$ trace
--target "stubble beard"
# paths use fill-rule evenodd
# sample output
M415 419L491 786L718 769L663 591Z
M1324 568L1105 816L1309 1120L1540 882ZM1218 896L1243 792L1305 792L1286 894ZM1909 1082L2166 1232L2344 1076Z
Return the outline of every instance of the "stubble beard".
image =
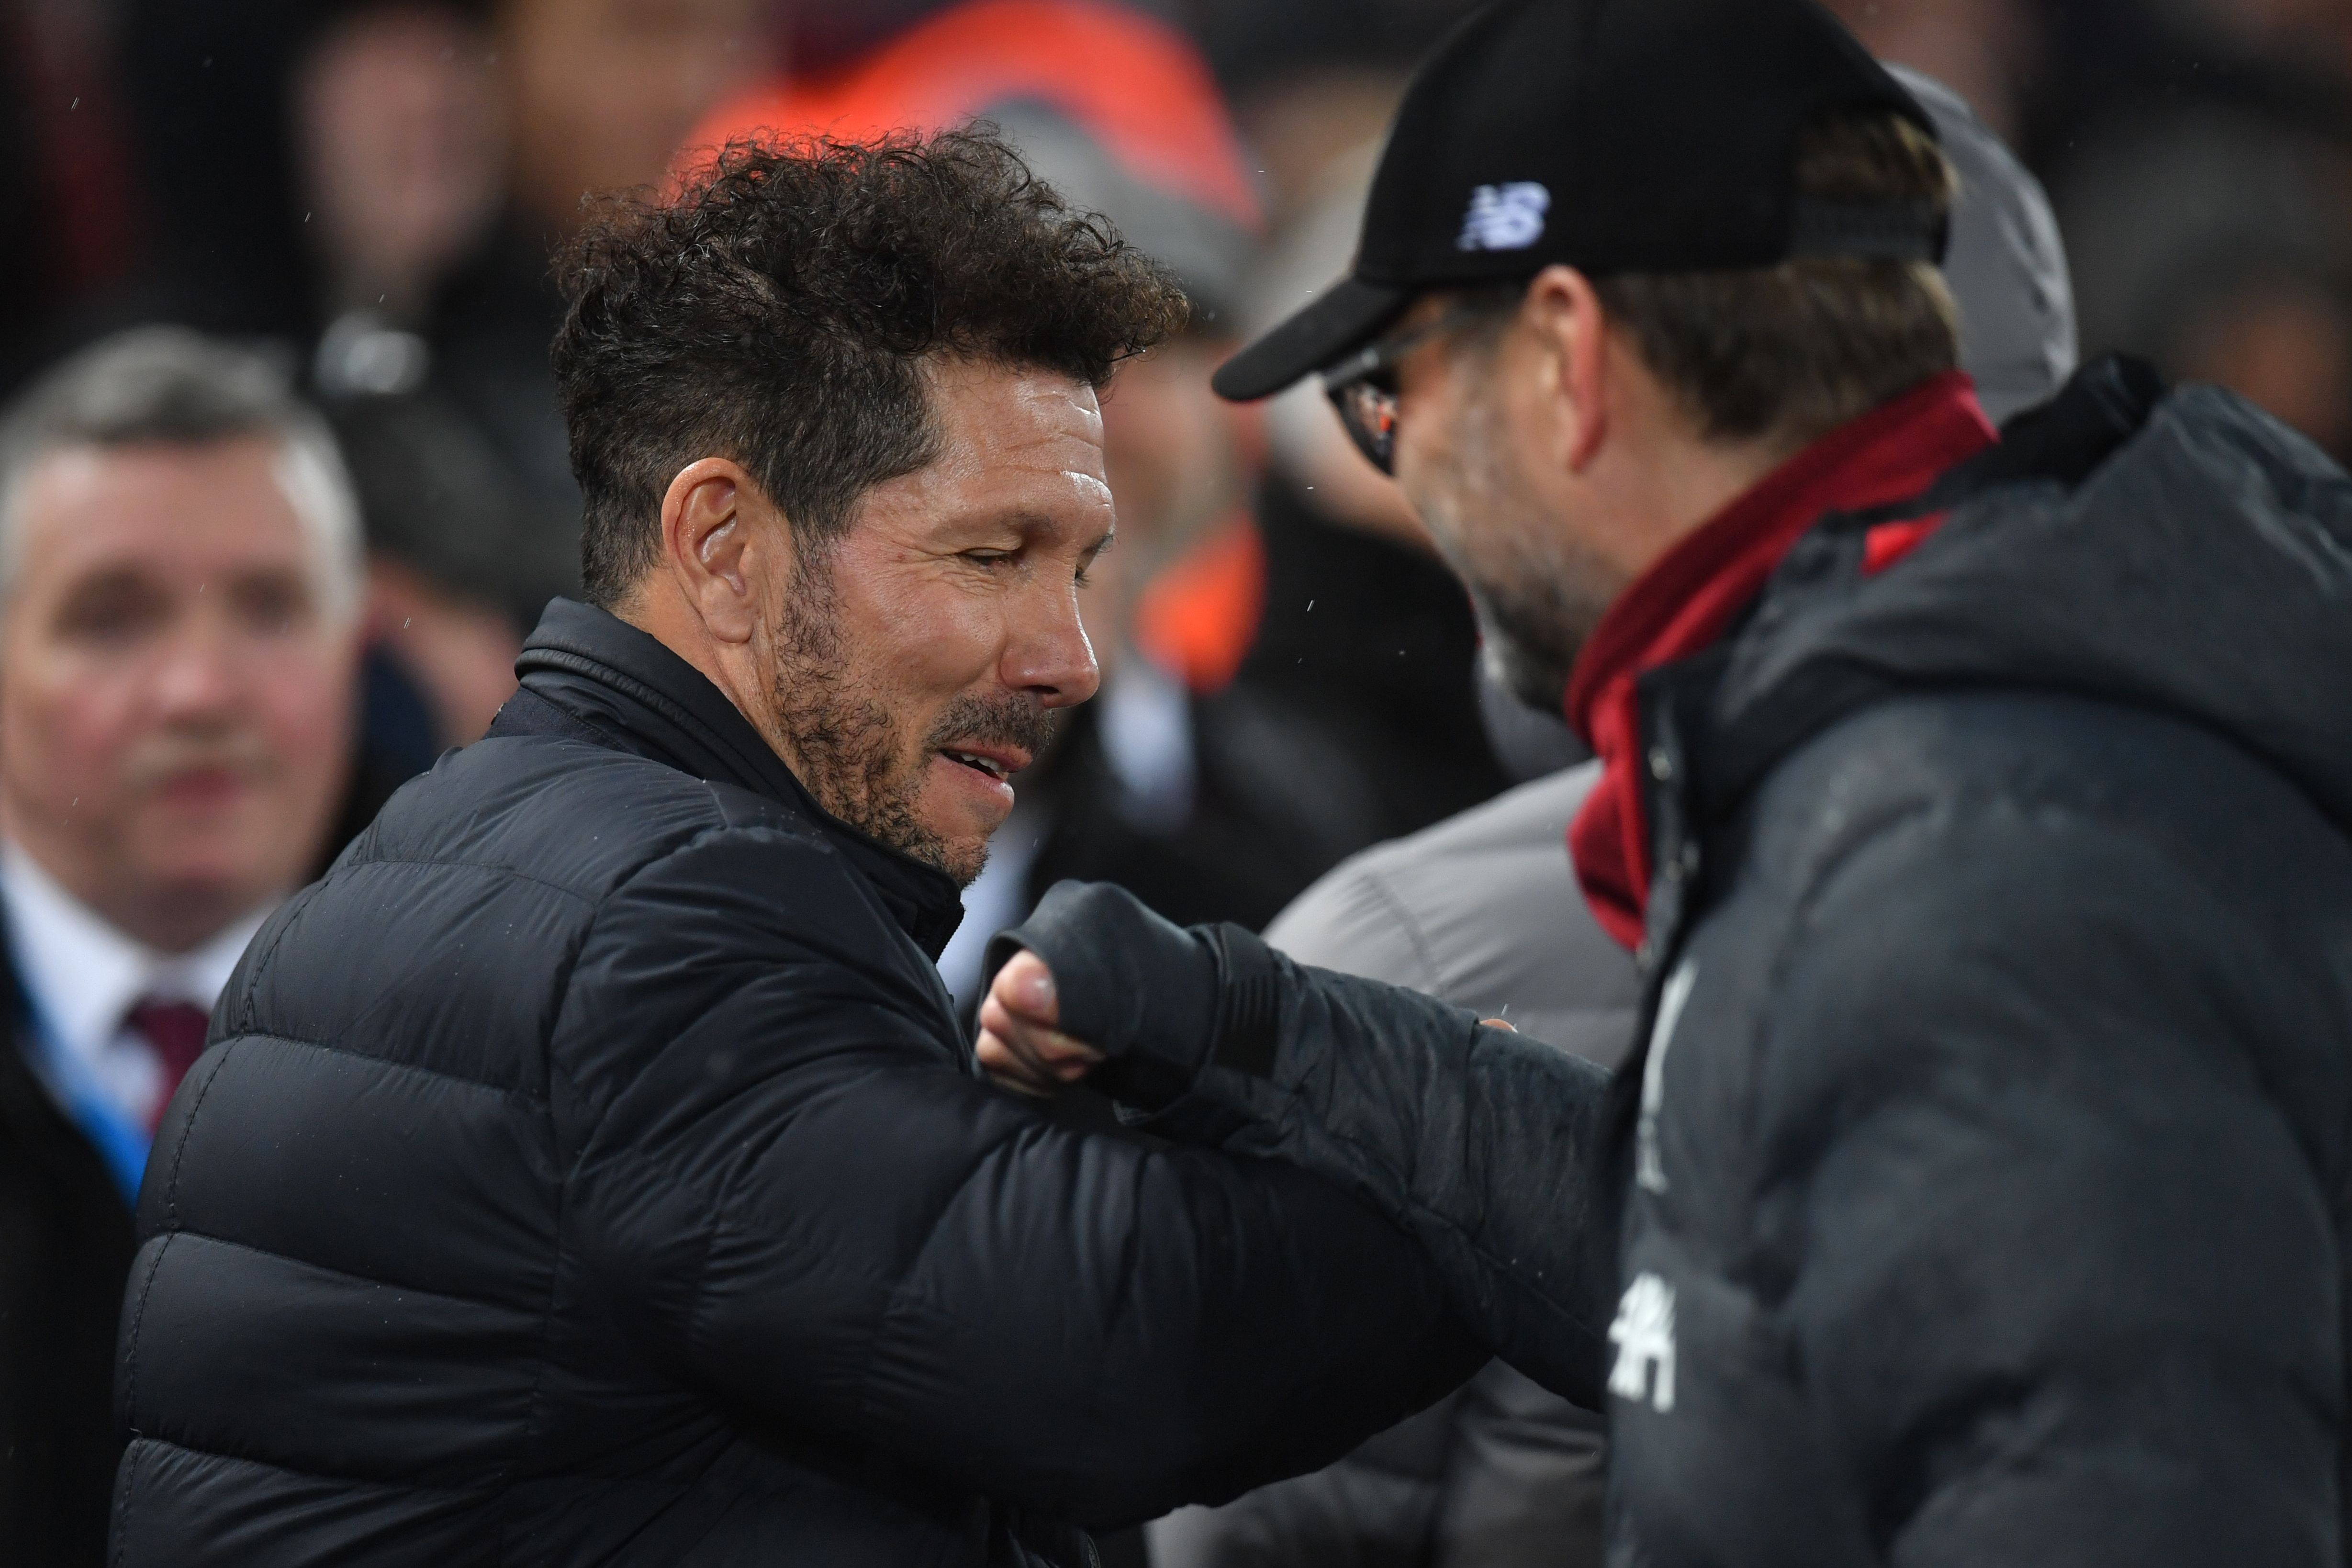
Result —
M1442 552L1469 591L1482 635L1482 659L1494 680L1527 707L1555 715L1561 713L1570 676L1583 647L1624 584L1604 562L1573 540L1560 519L1551 516L1523 487L1499 411L1486 396L1467 403L1431 495L1421 506Z
M772 695L776 721L796 753L800 780L824 810L855 829L948 875L961 887L969 887L987 864L988 840L952 841L923 821L919 808L935 747L954 741L1008 743L1024 747L1033 758L1043 754L1055 730L1054 715L1009 693L1000 704L966 692L948 704L920 748L907 744L907 729L843 659L839 599L826 556L821 546L801 556L779 624L776 668Z
M1489 676L1523 705L1557 716L1563 712L1570 680L1580 651L1605 612L1608 601L1585 584L1549 576L1533 563L1503 584L1470 583L1470 593L1482 637L1481 657Z

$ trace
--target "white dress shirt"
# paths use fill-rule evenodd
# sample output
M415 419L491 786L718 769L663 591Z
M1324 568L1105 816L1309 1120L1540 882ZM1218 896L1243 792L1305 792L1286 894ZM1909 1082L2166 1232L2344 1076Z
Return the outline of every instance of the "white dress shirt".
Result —
M67 891L14 841L0 844L0 900L5 902L9 951L41 1039L34 1058L37 1070L69 1114L80 1114L79 1101L91 1094L143 1137L164 1092L163 1064L144 1037L127 1026L127 1014L143 1001L187 1002L209 1012L249 942L270 911L268 907L239 920L190 953L164 954L120 931Z

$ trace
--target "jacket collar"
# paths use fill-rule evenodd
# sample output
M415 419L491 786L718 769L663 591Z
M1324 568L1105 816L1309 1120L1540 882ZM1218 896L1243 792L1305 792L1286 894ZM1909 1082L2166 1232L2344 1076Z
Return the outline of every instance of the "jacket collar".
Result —
M1644 673L1714 647L1756 600L1783 557L1826 513L1861 511L1921 494L1943 473L1992 445L1997 438L1963 374L1942 374L1824 437L1779 468L1666 552L1612 605L1579 656L1567 693L1568 718L1602 760L1605 772L1571 826L1568 842L1580 884L1602 928L1629 948L1640 942L1650 887L1649 826L1643 809L1637 683Z
M935 961L963 916L960 891L950 878L858 830L824 811L764 739L714 684L657 639L599 608L561 598L551 601L515 664L525 693L549 704L606 743L713 782L733 784L778 802L814 824L872 884L903 930ZM537 729L518 710L511 721L503 711L494 734Z

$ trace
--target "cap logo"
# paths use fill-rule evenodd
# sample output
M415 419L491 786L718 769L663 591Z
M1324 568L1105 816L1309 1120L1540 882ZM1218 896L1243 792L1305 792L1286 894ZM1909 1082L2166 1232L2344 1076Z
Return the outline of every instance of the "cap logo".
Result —
M1456 248L1465 252L1518 250L1532 247L1542 237L1551 196L1547 187L1537 181L1480 185L1473 193Z

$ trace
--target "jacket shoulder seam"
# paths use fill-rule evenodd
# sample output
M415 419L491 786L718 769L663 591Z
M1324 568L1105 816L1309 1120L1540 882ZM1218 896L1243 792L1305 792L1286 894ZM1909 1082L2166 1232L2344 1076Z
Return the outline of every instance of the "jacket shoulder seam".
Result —
M437 1485L408 1477L394 1478L321 1468L309 1465L299 1466L253 1453L152 1433L138 1433L133 1443L169 1447L200 1458L265 1468L289 1475L310 1477L345 1485L371 1487L396 1492L426 1492L446 1497L478 1498L487 1501L512 1489L511 1478L504 1478L475 1487Z
M522 1086L503 1084L423 1063L404 1061L357 1051L333 1042L264 1029L242 1028L223 1042L231 1045L250 1041L264 1041L326 1052L355 1061L379 1066L390 1071L424 1076L516 1100L530 1108L542 1108L547 1101Z
M385 856L355 864L370 866L399 866L493 873L545 889L592 907L601 901L599 896L533 873L504 861L446 857L406 856Z

